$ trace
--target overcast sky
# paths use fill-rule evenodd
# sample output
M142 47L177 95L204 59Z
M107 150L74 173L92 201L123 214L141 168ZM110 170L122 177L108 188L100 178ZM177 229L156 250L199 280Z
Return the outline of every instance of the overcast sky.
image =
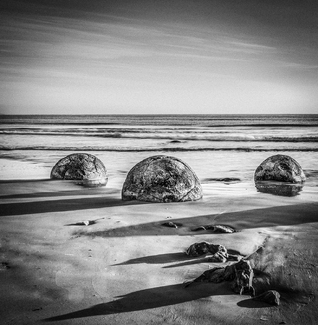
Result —
M1 0L0 5L0 112L10 114L118 114L185 113L189 114L256 113L318 113L318 0L312 0L98 0Z

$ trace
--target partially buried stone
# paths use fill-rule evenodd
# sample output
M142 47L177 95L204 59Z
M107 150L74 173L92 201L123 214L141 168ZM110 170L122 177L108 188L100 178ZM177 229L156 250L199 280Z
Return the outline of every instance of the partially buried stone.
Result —
M67 156L59 160L53 168L51 172L51 179L79 180L81 180L83 185L88 187L105 186L107 183L108 178L106 169L104 165L98 158L93 155L84 153L76 153Z
M208 262L217 263L224 263L228 260L227 259L228 254L224 254L223 252L218 252L213 255L208 257L207 260Z
M278 154L268 158L260 164L257 168L255 172L254 177L255 182L260 181L268 180L295 183L300 183L305 181L306 179L305 175L301 167L297 161L290 157L286 155L282 155Z
M207 230L211 230L216 233L231 233L235 232L235 229L229 226L218 224L220 225L208 225L200 226L192 230L193 231Z
M242 294L247 293L254 296L255 292L253 285L253 279L254 273L249 261L245 260L241 260L234 264L223 267L217 267L206 271L196 279L186 285L187 288L191 283L200 282L212 282L217 283L225 281L232 281L231 286L232 290L236 293Z
M129 172L123 185L122 192L122 200L136 200L152 202L178 202L199 200L202 196L202 188L199 180L190 167L179 159L168 156L159 155L150 157L136 164Z
M195 257L204 255L208 254L212 254L213 255L217 253L221 253L225 256L227 256L227 249L222 245L216 245L206 242L199 242L193 244L186 250L186 254L189 256Z
M167 222L165 223L162 224L162 225L167 227L176 228L181 227L182 225L181 223Z
M197 278L192 281L188 282L185 287L187 287L191 284L197 282L206 282L219 283L224 281L225 279L225 269L222 267L215 267L215 268L205 271L204 273Z
M272 305L274 305L278 306L280 303L280 295L277 291L273 290L269 290L253 298L256 300L262 301Z

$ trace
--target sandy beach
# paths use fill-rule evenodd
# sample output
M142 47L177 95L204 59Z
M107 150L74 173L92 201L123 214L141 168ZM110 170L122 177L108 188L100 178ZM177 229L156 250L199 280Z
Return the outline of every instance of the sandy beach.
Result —
M9 0L0 3L0 325L27 325L48 324L65 325L318 325L318 27L318 1L134 0Z
M0 181L1 209L1 266L1 323L7 324L168 324L315 324L317 318L318 256L316 245L318 231L317 222L318 200L317 187L310 187L293 197L279 196L256 191L253 182L234 182L230 183L202 181L204 199L194 202L158 204L121 200L121 183L126 175L122 174L101 188L85 188L72 181L54 181L47 178L40 179L4 180ZM186 288L185 283L194 279L205 271L221 264L208 262L204 259L186 256L185 251L191 244L202 241L223 245L229 250L250 257L256 269L271 274L272 288L281 294L281 305L274 306L252 300L250 296L233 293L228 282L218 283L196 283ZM225 224L234 227L238 231L232 234L217 234L207 230L194 232L194 228L208 224ZM183 224L178 228L168 228L161 225L169 220ZM86 220L95 220L94 224L87 226L77 224Z

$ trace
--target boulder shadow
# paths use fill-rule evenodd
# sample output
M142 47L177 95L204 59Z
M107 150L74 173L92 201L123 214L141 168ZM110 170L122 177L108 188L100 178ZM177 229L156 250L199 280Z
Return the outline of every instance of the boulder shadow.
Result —
M277 307L272 305L271 305L265 302L261 301L251 298L237 302L239 303L236 304L240 307L245 308L264 308Z
M171 268L175 267L195 264L202 263L211 263L207 259L210 255L196 257L192 257L185 254L185 252L179 252L177 253L173 253L153 255L132 259L128 260L124 262L111 265L114 266L122 265L141 264L143 263L148 264L163 264L177 262L182 262L180 263L163 267L164 268ZM228 254L239 255L241 254L237 251L232 249L228 249Z
M184 266L195 265L193 264L207 263L211 264L213 262L211 262L207 259L208 255L207 257L202 257L194 259L190 257L187 257L187 261L184 262L171 265L164 266L163 268L172 268ZM221 263L215 263L217 264L221 264Z
M112 198L108 198L103 195L98 197L85 197L69 199L62 199L59 197L55 200L44 200L28 202L14 203L7 203L1 204L0 216L10 216L17 215L34 214L50 212L58 212L75 211L89 209L97 209L109 207L123 206L136 205L147 204L147 202L133 201L123 201L120 199Z
M284 206L279 206L225 213L221 215L217 214L199 215L200 216L176 219L168 219L172 222L179 222L184 225L179 228L171 228L162 226L163 221L145 223L123 227L88 232L80 231L75 231L72 235L80 236L99 237L106 238L110 237L157 236L169 236L173 235L182 236L191 236L196 235L196 241L203 240L210 241L214 239L210 236L215 233L212 231L206 231L194 232L191 230L201 225L219 223L229 225L239 232L243 229L252 229L265 227L282 226L288 226L316 222L317 216L318 203L313 202L311 203L303 203ZM223 236L232 236L236 233L231 234L220 234ZM214 220L218 218L217 222Z
M180 252L178 253L160 254L156 255L152 255L133 259L128 260L124 262L112 265L113 266L121 265L142 264L142 263L149 264L162 264L180 261L188 260L190 258L184 253Z
M232 295L233 293L229 288L227 283L216 284L210 283L198 283L186 289L184 284L178 284L158 287L137 291L121 296L115 297L119 299L109 302L100 304L74 312L49 318L43 319L44 322L60 321L102 315L109 315L144 310L161 307L169 306L192 301L217 295Z

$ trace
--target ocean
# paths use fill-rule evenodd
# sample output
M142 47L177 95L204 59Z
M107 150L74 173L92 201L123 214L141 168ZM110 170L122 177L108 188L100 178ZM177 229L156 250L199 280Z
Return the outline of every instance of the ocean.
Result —
M161 154L178 157L188 163L203 182L225 178L235 178L247 183L252 182L254 171L259 164L268 157L275 154L286 154L297 160L303 168L307 177L306 185L310 187L318 187L318 115L296 115L0 115L1 142L0 147L0 179L21 178L49 178L50 170L58 160L73 152L87 152L95 155L103 161L109 172L110 184L119 186L129 169L141 160L150 156ZM33 170L29 177L27 165ZM8 165L8 161L12 161L12 166ZM114 183L110 182L113 177Z

